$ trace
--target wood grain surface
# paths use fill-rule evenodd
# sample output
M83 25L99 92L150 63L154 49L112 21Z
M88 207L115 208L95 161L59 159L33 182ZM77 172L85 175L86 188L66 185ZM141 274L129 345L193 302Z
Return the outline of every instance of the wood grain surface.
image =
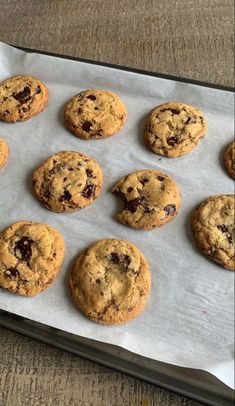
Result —
M21 46L133 67L232 86L234 85L234 54L233 19L234 11L233 0L78 0L0 0L0 41ZM195 406L201 404L159 388L38 342L0 328L0 406L65 406L69 405L90 406L178 406Z

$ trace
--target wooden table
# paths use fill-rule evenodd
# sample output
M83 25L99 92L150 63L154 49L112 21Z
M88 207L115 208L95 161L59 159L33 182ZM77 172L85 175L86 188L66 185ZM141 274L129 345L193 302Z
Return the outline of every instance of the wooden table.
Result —
M233 86L233 0L84 0L0 0L0 41L26 47L75 56L196 79L226 85ZM0 406L7 406L65 406L69 405L90 406L140 406L175 406L180 405L195 406L201 404L180 396L59 350L0 328Z

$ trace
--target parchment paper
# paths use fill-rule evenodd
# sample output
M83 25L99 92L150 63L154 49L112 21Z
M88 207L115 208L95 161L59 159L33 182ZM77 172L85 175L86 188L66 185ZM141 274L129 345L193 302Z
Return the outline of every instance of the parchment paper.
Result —
M51 224L64 234L67 248L66 258L59 277L49 289L34 298L19 297L1 290L0 295L0 308L78 335L117 345L144 356L167 363L209 371L229 386L234 387L233 370L234 274L208 260L195 246L190 227L190 218L193 208L211 194L233 193L233 182L223 169L222 156L224 148L233 138L233 94L228 92L79 62L35 54L28 54L0 43L0 81L16 74L35 75L47 84L50 92L49 106L45 111L27 122L14 124L0 123L0 134L9 144L11 153L8 165L0 174L0 228L3 229L13 222L24 219ZM108 326L98 325L84 317L71 302L66 286L66 275L74 259L81 250L98 239L105 238L128 239L140 248L149 262L152 275L152 288L146 311L139 317L123 326ZM88 154L98 160L104 172L104 184L101 196L89 207L71 214L50 212L39 204L32 192L31 175L36 166L50 155L61 150L77 150ZM115 182L128 173L143 168L154 168L162 170L174 178L180 186L184 204L175 220L161 228L146 232L133 230L118 223L115 218L120 202L110 191ZM147 113L155 106L170 100L178 100L197 106L205 112L209 125L208 133L195 150L184 157L169 159L153 154L143 143L143 128ZM129 117L125 128L118 134L105 140L83 141L66 131L63 121L63 111L65 103L78 92L88 88L100 88L109 89L119 94L128 107Z

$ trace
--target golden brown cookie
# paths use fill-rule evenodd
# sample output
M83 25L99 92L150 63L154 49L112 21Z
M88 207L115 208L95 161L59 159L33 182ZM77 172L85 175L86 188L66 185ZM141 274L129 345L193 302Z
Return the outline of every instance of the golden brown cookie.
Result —
M178 185L166 174L157 170L140 170L123 177L114 187L112 192L123 198L125 202L124 210L118 215L119 221L132 227L138 229L149 230L163 225L173 220L178 213L181 203L181 194Z
M157 106L152 110L147 119L144 137L146 143L155 153L169 157L178 157L188 153L197 145L199 141L207 132L207 123L203 113L196 108L180 102L174 101Z
M46 224L35 223L28 221L22 221L11 225L0 234L0 287L17 294L25 296L34 296L46 289L53 281L58 273L64 257L65 250L63 237L57 230Z
M7 144L5 140L1 138L0 139L0 169L5 165L8 159L9 151L8 145Z
M149 292L151 283L151 277L148 267L147 261L137 247L128 241L111 239L106 240L101 240L93 244L80 254L74 264L69 276L69 285L72 297L75 303L85 314L89 318L97 322L107 324L118 324L126 322L138 316L144 310Z
M48 105L48 91L46 86L39 79L29 76L20 75L12 77L0 83L0 120L7 122L18 122L27 120L41 112Z
M235 239L235 228L234 221L235 217L234 208L234 195L214 195L203 201L199 207L194 212L192 218L192 229L198 246L204 254L217 263L230 270L234 271L235 269L234 245Z
M53 211L58 212L71 212L85 207L93 202L97 198L101 191L103 179L102 171L98 163L93 159L86 155L76 151L63 151L53 155L44 162L34 171L33 178L33 184L35 193L44 206Z
M69 130L75 135L80 138L88 140L91 139L99 139L108 137L113 135L122 129L127 117L127 109L119 97L115 93L105 90L92 89L83 91L71 99L67 105L64 114L65 122Z
M224 154L224 164L227 171L230 176L234 179L235 179L235 141L234 141L228 145L226 150Z

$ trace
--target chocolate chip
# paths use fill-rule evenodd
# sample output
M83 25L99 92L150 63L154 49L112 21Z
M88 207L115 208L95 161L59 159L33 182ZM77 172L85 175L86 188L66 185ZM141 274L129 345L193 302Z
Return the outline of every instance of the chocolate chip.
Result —
M100 279L96 279L96 283L99 284L101 284L101 280Z
M40 86L38 86L35 92L35 94L37 94L41 93L41 89Z
M164 181L165 178L161 176L157 176L157 179L160 181Z
M10 114L10 111L9 110L5 110L4 113L4 114L8 115L6 114Z
M17 258L21 259L26 262L28 262L30 259L32 255L32 249L31 247L34 242L31 238L23 236L19 241L18 240L14 247L14 253Z
M21 91L17 93L13 94L14 99L21 102L26 100L25 99L30 95L30 90L29 86L25 86L25 88Z
M133 191L133 187L128 187L127 192L130 193Z
M66 181L67 179L67 177L65 177L64 176L63 181Z
M228 227L226 225L222 224L223 225L218 225L217 228L223 233L228 232Z
M175 145L179 144L180 141L178 140L180 139L174 136L167 139L167 144L171 146L177 146Z
M74 168L70 167L66 168L69 170L67 171L71 171L69 172L74 171Z
M113 252L112 254L111 252L110 258L111 262L115 264L118 264L120 261L119 255L117 253Z
M234 243L233 242L232 237L229 233L229 237L228 235L227 240L229 243L230 244Z
M136 198L129 201L126 201L125 206L126 210L128 210L132 212L133 213L137 211L137 209L141 202L141 199L140 198Z
M156 210L155 209L148 206L145 206L144 209L144 213L152 213Z
M6 274L10 279L15 279L19 274L18 270L14 267L10 267L12 268L8 268Z
M82 113L84 111L80 108L78 108L77 113L78 115Z
M87 98L91 100L96 100L96 96L92 95L88 95Z
M94 107L94 110L99 110L99 108L98 107Z
M129 255L124 255L121 261L121 266L122 264L120 271L122 272L126 272L130 269L128 269L131 262L131 259Z
M92 127L92 123L88 121L85 121L82 126L82 130L86 132L89 132L91 127Z
M143 186L144 184L149 182L149 179L145 178L139 181L142 183Z
M81 194L83 196L89 199L89 198L93 197L95 193L96 187L95 185L89 184L91 185L86 185L84 189Z
M171 114L179 115L180 114L180 110L175 109L171 109L169 110L173 113Z
M49 190L46 190L43 195L44 195L45 198L48 199L51 197L51 194Z
M93 173L93 171L91 169L87 168L86 171L86 173L88 177L92 177Z
M172 214L176 211L176 207L175 204L169 204L164 207L164 212L165 210L166 215L170 215Z
M58 200L61 201L70 201L70 200L72 196L69 191L65 190L63 194Z

